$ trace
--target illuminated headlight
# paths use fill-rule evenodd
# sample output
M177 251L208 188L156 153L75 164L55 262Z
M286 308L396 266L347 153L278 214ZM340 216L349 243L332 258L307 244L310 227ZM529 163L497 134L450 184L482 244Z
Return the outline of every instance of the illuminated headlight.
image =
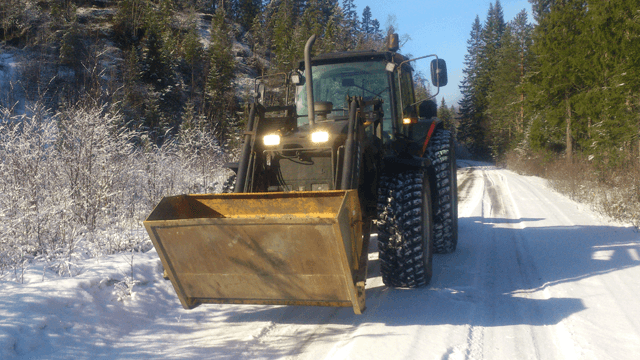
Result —
M403 124L405 125L414 124L418 122L418 119L416 118L403 118Z
M328 132L324 131L319 131L312 133L311 138L313 143L321 143L326 142L329 140L329 136Z
M272 146L279 145L280 143L280 136L276 134L270 134L272 135L267 135L263 137L264 145L267 146Z

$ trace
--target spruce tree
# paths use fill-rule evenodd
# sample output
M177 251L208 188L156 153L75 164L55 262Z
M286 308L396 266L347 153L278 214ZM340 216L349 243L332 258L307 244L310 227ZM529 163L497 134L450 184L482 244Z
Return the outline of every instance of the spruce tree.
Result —
M495 74L499 61L499 53L505 28L505 24L501 5L499 0L496 1L494 6L491 2L489 9L486 22L482 30L482 45L479 51L479 60L477 65L476 94L476 120L482 133L476 140L476 151L479 155L487 157L490 153L490 139L488 135L493 120L487 112L489 97L489 92L493 84Z
M635 162L640 161L640 117L640 93L636 90L640 88L640 46L640 20L637 1L633 0L616 0L605 4L601 4L604 8L603 12L613 17L612 21L615 25L609 26L606 21L600 21L599 26L612 28L618 35L617 44L619 44L618 55L622 55L622 59L615 69L615 75L611 77L612 87L617 89L624 97L624 105L618 108L624 109L627 122L633 125L635 131L629 131L629 135L634 136L635 144L630 145L630 150L635 146Z
M249 30L252 27L254 19L261 13L262 1L260 0L238 0L237 15L237 21L245 30Z
M272 20L273 28L272 46L275 57L276 68L280 71L289 71L295 61L296 53L295 43L293 43L294 37L293 29L295 28L294 4L292 0L282 0L277 7Z
M147 1L143 0L121 0L118 5L114 21L114 31L118 40L124 45L137 44L144 29L145 15L149 13L150 7Z
M535 21L539 23L542 16L550 11L551 5L557 0L529 0L529 3L531 3L533 13L533 17Z
M195 96L196 92L199 87L200 79L203 71L202 67L204 60L204 50L199 40L199 37L196 26L198 24L194 21L189 29L182 42L183 54L184 59L188 65L189 69L189 97L192 102L196 101Z
M339 50L341 45L341 40L344 35L344 30L342 24L344 19L344 15L341 7L337 4L335 4L332 11L329 16L324 32L321 51L324 53L334 52Z
M237 18L238 11L239 5L239 0L212 0L218 4L214 8L216 14L220 10L222 10L228 19L233 19Z
M519 111L517 112L516 129L517 133L522 137L527 126L525 122L525 96L526 90L525 86L527 77L533 63L533 55L531 49L533 38L533 26L529 23L526 10L522 10L510 24L514 37L515 43L517 71L519 75L517 85L515 86Z
M421 71L417 71L413 73L413 77L415 97L416 101L420 101L425 100L431 98L431 92L429 88L429 79Z
M638 118L637 113L633 108L633 88L637 89L638 82L637 78L638 68L631 65L637 61L638 49L638 32L637 9L637 1L613 0L607 2L595 1L587 1L587 9L584 20L580 24L580 42L583 53L584 61L578 62L582 86L572 99L578 126L572 133L578 150L582 149L588 151L588 155L598 158L604 163L614 164L624 160L627 156L637 134Z
M361 25L361 29L364 34L365 38L367 38L371 35L373 34L373 29L372 18L371 20L372 15L371 10L369 6L366 6L363 11Z
M587 6L586 1L582 0L565 0L552 6L549 12L544 13L534 32L533 50L537 58L536 70L531 82L532 101L539 115L534 121L531 132L531 144L535 147L556 150L563 147L567 158L570 162L573 154L574 140L576 136L582 137L587 127L576 118L575 109L576 95L584 88L583 75L583 69L589 64L584 61L589 55L582 35Z
M437 115L439 119L443 121L445 128L451 131L455 134L455 127L456 129L455 122L454 114L447 106L444 97L443 97L437 111Z
M267 50L269 45L270 31L265 31L266 23L264 16L264 13L259 13L254 18L247 38L253 54L252 65L258 74L263 74L265 70L265 63L264 61L267 57Z
M494 158L499 158L508 150L523 139L524 133L524 101L525 93L522 85L529 70L530 62L531 27L528 23L526 11L522 10L513 21L508 24L502 38L502 43L498 53L498 61L492 84L489 90L486 114L491 120L489 131L490 146Z
M470 37L467 41L467 53L464 58L463 79L459 87L463 98L459 102L460 107L458 120L459 120L457 136L458 140L467 144L472 151L481 143L481 134L479 120L481 116L480 110L477 103L479 87L478 86L478 77L480 57L480 52L483 45L482 32L482 25L477 15L470 31Z
M326 24L323 18L324 14L320 2L317 0L308 0L306 9L300 18L299 24L296 29L294 41L295 47L294 60L297 59L302 58L306 42L311 35L315 35L319 39L324 32L324 28L323 24Z
M356 7L353 0L343 0L342 7L344 15L344 24L343 22L344 34L342 49L340 50L346 51L355 49L357 47L358 43L360 28Z
M377 19L373 19L371 22L371 29L373 37L377 40L379 40L383 38L382 33L380 28L380 24L378 20Z
M145 36L143 40L143 56L142 79L153 86L157 92L173 84L175 79L173 72L173 60L170 55L173 50L172 46L167 46L166 40L170 38L168 25L170 22L171 13L169 0L163 0L161 9L150 9L146 15L145 26Z
M59 56L61 63L69 66L77 70L80 70L80 65L82 57L81 50L82 44L77 22L73 22L63 34L60 44L60 54Z
M209 64L206 89L208 108L207 115L213 129L215 130L221 141L227 140L231 128L232 113L235 106L235 92L233 86L233 81L235 77L235 62L232 51L233 40L230 27L226 20L226 15L224 10L220 9L214 14L211 27L211 43L208 50Z

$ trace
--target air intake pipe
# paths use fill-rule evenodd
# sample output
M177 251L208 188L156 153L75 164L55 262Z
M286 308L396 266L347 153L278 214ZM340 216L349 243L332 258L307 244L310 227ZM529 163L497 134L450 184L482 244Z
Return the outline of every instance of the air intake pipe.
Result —
M313 84L311 64L311 49L316 39L316 35L312 35L308 40L305 46L304 53L305 72L306 84L308 115L309 125L314 127L315 120L314 105Z

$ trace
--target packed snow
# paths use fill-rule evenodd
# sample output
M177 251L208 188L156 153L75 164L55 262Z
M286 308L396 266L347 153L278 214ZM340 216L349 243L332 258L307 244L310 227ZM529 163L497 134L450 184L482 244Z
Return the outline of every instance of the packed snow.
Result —
M80 359L99 358L236 359L635 359L640 351L640 236L633 227L613 223L550 189L541 178L520 176L512 172L471 161L459 161L459 246L454 254L434 256L434 275L430 286L420 289L389 289L381 283L374 235L371 240L366 312L356 316L351 308L235 305L203 305L191 310L183 310L169 281L163 280L157 251L124 253L83 261L75 277L61 277L33 264L25 272L24 283L0 280L0 359Z

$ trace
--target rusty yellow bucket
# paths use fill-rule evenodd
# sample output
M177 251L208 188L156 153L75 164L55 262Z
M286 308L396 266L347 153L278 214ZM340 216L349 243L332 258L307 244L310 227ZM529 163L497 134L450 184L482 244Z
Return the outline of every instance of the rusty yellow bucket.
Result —
M316 306L352 306L356 314L361 314L365 307L364 283L367 249L363 249L361 212L356 190L342 191L222 194L208 195L184 195L163 198L144 223L182 305L187 310L204 303L311 305Z

